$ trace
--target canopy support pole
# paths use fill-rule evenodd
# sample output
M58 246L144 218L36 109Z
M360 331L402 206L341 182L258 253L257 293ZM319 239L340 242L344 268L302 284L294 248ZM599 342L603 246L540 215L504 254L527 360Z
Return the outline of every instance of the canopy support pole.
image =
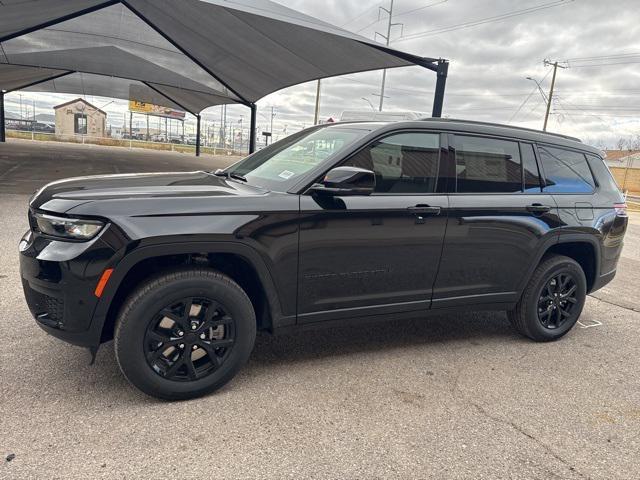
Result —
M251 114L250 124L249 141L249 154L255 153L256 148L256 135L257 113L257 107L255 103L250 104Z
M2 143L6 142L5 125L5 113L4 98L5 94L4 91L0 91L0 143Z
M201 116L199 113L196 117L197 121L196 143L196 156L199 157L201 152L200 153L201 147Z
M437 118L441 117L443 108L444 98L448 73L449 62L441 59L442 60L438 60L436 73L437 77L433 106L432 117Z

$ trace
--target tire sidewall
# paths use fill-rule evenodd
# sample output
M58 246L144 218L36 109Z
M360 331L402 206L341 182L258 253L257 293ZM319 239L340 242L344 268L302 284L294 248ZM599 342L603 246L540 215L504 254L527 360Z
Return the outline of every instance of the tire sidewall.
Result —
M586 278L582 269L577 263L567 258L549 266L535 283L531 287L528 300L526 307L526 315L528 319L528 327L534 336L544 338L548 340L553 340L561 337L571 330L579 318L583 309L585 303L587 290ZM576 294L577 302L574 307L572 316L559 328L555 329L549 329L544 327L539 320L538 315L538 303L542 289L551 278L562 273L570 273L576 282L577 288Z
M223 278L206 275L199 275L195 272L187 272L177 278L161 277L153 289L140 296L134 296L131 304L127 304L118 325L115 347L120 367L128 380L145 393L161 398L172 399L190 398L199 396L219 388L230 380L247 361L253 348L256 332L255 314L249 300L239 286ZM174 381L163 378L153 370L146 360L144 350L144 340L148 326L163 307L187 297L205 297L219 302L235 321L235 342L223 364L208 376L194 381Z

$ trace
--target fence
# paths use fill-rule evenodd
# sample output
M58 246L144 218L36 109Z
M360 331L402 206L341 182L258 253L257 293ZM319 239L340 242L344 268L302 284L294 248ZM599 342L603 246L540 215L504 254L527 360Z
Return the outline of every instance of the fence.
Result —
M51 133L11 130L6 130L7 138L29 139L27 140L97 145L128 148L140 148L153 150L195 154L195 145L190 145L161 142L156 142L132 139L119 139L107 137L92 137L81 135L62 136ZM247 151L234 151L230 149L213 146L201 146L201 153L213 155L230 155L243 156L247 155Z
M622 190L637 194L640 194L640 168L609 167L616 181Z

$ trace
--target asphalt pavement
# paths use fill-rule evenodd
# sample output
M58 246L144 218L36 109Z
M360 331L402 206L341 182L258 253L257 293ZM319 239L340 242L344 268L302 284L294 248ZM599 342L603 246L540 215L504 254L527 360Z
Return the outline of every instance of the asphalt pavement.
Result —
M0 149L0 479L135 478L406 479L640 479L640 341L638 334L640 315L640 215L633 216L617 279L588 300L580 324L561 341L541 345L515 335L502 312L447 314L410 321L325 330L278 337L259 335L251 360L238 377L216 394L189 402L169 403L148 398L130 386L118 371L111 344L102 346L95 366L89 366L89 353L49 337L34 324L23 299L19 281L17 241L27 228L26 207L29 193L50 177L119 171L177 170L198 168L198 161L221 166L230 159L194 158L177 154L151 154L99 147L45 147L25 142L11 142Z

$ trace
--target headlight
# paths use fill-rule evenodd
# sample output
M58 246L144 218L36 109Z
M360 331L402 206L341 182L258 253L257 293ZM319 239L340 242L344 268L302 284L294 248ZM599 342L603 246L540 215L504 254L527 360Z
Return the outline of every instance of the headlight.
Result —
M104 226L103 222L96 220L73 219L58 217L42 214L35 214L35 218L38 230L43 233L48 235L70 239L81 240L88 240L96 236Z

